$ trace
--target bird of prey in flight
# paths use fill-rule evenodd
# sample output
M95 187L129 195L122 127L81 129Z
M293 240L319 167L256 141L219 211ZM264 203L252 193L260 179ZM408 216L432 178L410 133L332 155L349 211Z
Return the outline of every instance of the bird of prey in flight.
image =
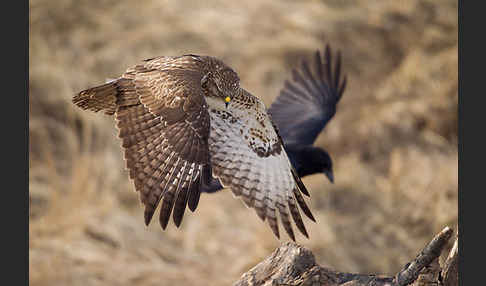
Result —
M160 202L159 224L165 229L172 213L174 224L179 228L187 205L191 211L195 211L199 202L201 191L209 186L214 175L226 187L230 188L236 197L240 197L247 206L253 208L262 220L266 219L276 237L280 238L277 220L277 211L284 228L291 239L295 241L290 215L302 234L308 237L298 206L309 219L315 220L302 195L309 195L297 172L290 161L281 138L262 101L239 86L239 78L235 71L218 59L210 56L185 55L176 57L158 57L146 60L128 69L119 77L107 83L82 91L73 97L73 103L83 109L115 116L127 169L142 202L145 206L145 225L149 224Z
M320 173L324 173L333 184L334 180L332 168L332 161L328 152L321 148L312 146L319 134L335 114L337 104L341 98L346 86L346 76L342 81L340 77L341 69L341 60L339 51L333 71L330 47L326 47L322 61L320 51L316 52L313 63L314 71L313 73L307 61L303 60L300 71L294 68L292 72L292 81L287 80L279 95L271 105L268 110L274 123L278 129L288 156L299 177ZM203 192L212 193L224 189L218 179L212 178L210 185L203 187Z

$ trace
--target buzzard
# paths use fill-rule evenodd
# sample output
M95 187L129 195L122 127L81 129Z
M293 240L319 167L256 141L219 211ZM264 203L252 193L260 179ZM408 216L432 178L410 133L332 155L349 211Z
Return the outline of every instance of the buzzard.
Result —
M341 98L346 86L346 76L342 81L340 77L341 65L341 59L339 51L337 56L336 65L333 71L330 47L326 46L324 54L324 62L321 58L321 53L317 51L314 58L314 73L307 62L303 60L300 71L296 69L292 69L292 81L286 80L280 94L272 104L268 110L274 123L279 128L279 133L283 140L286 152L293 166L300 177L318 173L324 173L333 184L334 180L332 168L332 160L327 151L321 148L312 146L318 135L335 114L337 104ZM212 178L211 184L203 188L202 192L213 193L223 188L218 179Z
M83 109L115 116L127 169L142 202L145 206L145 225L149 224L157 207L161 201L159 224L165 229L172 213L173 223L179 228L187 205L191 211L195 211L199 202L201 190L209 185L213 176L219 179L223 186L230 188L235 196L241 198L248 207L254 208L260 218L267 221L276 237L280 239L277 218L277 211L284 228L291 239L295 241L290 215L302 234L308 237L298 206L309 219L315 220L302 195L310 196L289 160L282 141L262 101L240 87L237 73L217 58L190 54L176 57L159 57L148 59L128 69L120 77L102 85L82 91L73 97L73 103Z

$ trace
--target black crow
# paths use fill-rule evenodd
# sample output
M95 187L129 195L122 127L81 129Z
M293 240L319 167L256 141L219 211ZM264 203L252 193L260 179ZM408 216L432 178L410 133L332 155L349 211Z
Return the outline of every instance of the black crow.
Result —
M322 60L320 51L316 51L313 63L315 71L311 71L307 61L302 61L300 70L292 69L292 81L286 80L284 86L279 95L271 105L269 111L272 119L275 124L284 143L285 149L292 164L300 177L317 173L324 173L333 184L334 178L332 166L332 160L328 152L321 148L312 146L319 134L336 113L336 106L341 98L346 86L346 75L341 81L341 58L339 50L334 68L332 66L330 46L326 46ZM210 184L201 191L209 193L215 192L223 188L218 179L213 178Z

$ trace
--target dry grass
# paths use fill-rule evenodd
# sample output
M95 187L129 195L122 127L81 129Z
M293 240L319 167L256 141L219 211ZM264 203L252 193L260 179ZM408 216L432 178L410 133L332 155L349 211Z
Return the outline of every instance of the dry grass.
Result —
M342 53L349 84L335 117L315 143L329 150L334 159L336 183L332 185L321 175L306 177L304 182L311 193L310 205L319 223L307 222L311 240L298 236L298 242L312 249L320 263L342 271L396 273L444 224L455 228L457 223L457 95L457 1L408 0L400 1L169 1L122 2L118 1L30 0L30 256L30 284L38 285L228 285L279 245L269 228L228 191L203 196L195 215L188 211L180 229L170 225L164 233L155 222L148 228L143 225L143 210L125 171L113 120L106 116L79 111L69 102L74 93L117 75L140 60L158 55L205 54L221 57L239 73L244 87L270 104L276 96L291 67L329 42Z

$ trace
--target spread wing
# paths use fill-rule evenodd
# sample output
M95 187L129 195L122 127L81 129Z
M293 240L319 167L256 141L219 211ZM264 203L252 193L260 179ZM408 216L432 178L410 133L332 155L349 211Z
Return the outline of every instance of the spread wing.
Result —
M291 215L300 231L307 237L308 236L297 205L298 203L306 215L315 221L300 192L308 195L307 191L295 172L290 163L280 140L267 114L263 104L259 99L253 97L254 109L245 109L246 102L239 104L237 99L233 99L227 111L210 109L211 129L209 141L213 175L217 177L225 187L230 187L235 196L241 197L247 206L255 209L259 217L263 220L268 219L268 223L275 235L279 238L279 232L277 220L277 210L284 227L291 239L295 240L290 220Z
M176 58L164 57L149 60L128 70L122 77L106 84L80 93L73 101L79 106L93 110L100 109L109 114L113 111L113 101L117 105L115 114L126 162L130 175L145 207L145 224L149 224L158 204L162 201L159 220L164 230L172 212L174 223L179 227L187 204L193 212L199 203L201 183L209 183L211 176L208 143L210 123L206 104L200 86L202 74L192 62L193 57L180 57ZM95 99L99 101L107 97L106 104L111 104L109 108L93 103Z
M330 47L326 46L323 62L319 51L316 52L314 61L315 71L312 72L307 61L303 61L300 71L292 69L292 81L286 80L284 87L269 109L272 119L278 127L281 135L285 144L312 145L320 132L334 115L336 111L336 106L344 91L346 84L346 76L342 82L340 78L341 62L340 53L338 52L336 64L333 72L332 68Z

